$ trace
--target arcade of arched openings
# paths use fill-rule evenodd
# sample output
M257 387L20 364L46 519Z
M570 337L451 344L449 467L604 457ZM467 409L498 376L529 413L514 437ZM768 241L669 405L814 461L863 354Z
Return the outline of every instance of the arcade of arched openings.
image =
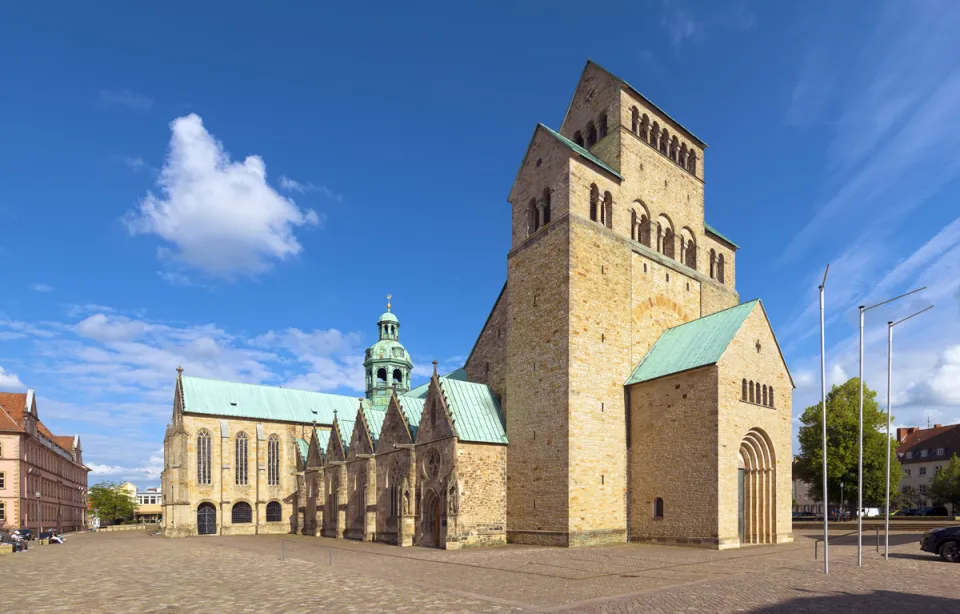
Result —
M773 386L771 386L743 378L742 382L741 401L747 402L773 408L775 407L774 394Z
M544 188L541 194L540 198L534 198L529 201L527 215L527 220L528 234L532 234L544 226L550 223L551 219L551 190L548 188Z
M578 130L574 133L573 141L579 146L589 150L598 142L607 136L608 132L608 122L607 115L604 113L599 115L597 121L589 121L584 131Z
M646 113L641 114L639 109L635 106L631 108L631 131L642 140L680 166L692 174L696 175L697 169L697 155L695 150L684 142L680 141L676 135L671 135L666 127L661 129L659 122L655 121L651 125L649 117Z
M589 206L590 220L596 222L607 228L613 228L613 200L610 191L605 191L601 200L599 189L595 184L591 184Z

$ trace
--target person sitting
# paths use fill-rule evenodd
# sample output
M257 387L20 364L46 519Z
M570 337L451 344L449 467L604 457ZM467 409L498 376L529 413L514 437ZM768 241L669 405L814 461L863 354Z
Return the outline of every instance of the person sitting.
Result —
M51 535L49 543L52 544L63 544L63 538L59 534L53 533Z

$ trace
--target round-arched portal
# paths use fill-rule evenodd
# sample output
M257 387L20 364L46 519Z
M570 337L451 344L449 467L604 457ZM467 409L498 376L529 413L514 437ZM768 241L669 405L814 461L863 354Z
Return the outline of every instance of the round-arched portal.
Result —
M744 544L763 544L776 542L776 470L774 449L767 433L755 427L749 431L740 443L738 465L740 542Z

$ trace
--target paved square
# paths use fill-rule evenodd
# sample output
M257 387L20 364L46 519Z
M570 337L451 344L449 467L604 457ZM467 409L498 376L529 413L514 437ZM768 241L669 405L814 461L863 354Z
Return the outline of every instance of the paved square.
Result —
M825 577L813 555L813 534L798 534L794 544L722 552L651 545L633 545L572 549L511 546L450 552L294 536L218 537L173 540L134 532L71 535L66 545L37 547L25 553L0 557L0 576L5 580L0 599L0 612L170 612L193 611L374 612L393 611L464 612L837 612L960 611L959 567L918 551L918 533L893 535L890 561L886 562L876 553L872 534L865 542L865 566L856 568L856 549L851 537L838 539L832 547L831 574Z

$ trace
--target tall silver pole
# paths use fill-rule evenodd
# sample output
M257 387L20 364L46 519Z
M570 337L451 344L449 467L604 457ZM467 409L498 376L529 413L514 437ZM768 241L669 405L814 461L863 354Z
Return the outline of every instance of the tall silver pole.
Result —
M829 552L828 529L829 504L827 466L827 417L825 383L825 338L824 315L824 292L826 280L830 265L827 265L822 283L819 287L820 315L821 366L822 436L822 455L823 493L822 497L824 508L823 524L824 536L824 573L829 574Z
M892 374L892 336L894 324L891 320L888 324L888 360L887 403L886 450L886 501L885 524L885 540L884 557L887 561L889 557L889 527L890 505L890 453L891 441L890 437L891 423L891 392L892 386L891 382Z
M863 478L863 395L864 391L863 374L863 356L864 318L865 308L862 304L859 308L859 402L858 425L858 496L857 519L858 566L862 566L862 517L863 505L862 500Z

